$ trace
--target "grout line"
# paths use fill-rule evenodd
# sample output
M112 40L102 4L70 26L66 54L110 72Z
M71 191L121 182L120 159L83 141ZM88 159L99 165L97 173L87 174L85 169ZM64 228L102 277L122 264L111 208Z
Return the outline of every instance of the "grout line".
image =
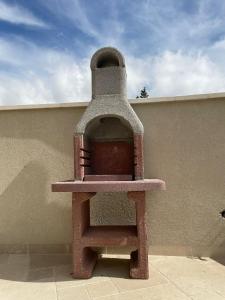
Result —
M155 288L153 287L158 287L159 285L164 286L169 285L169 282L166 283L158 284L156 284L151 286L139 288L131 290L123 291L119 293L122 294L131 293L135 291L140 291Z
M119 295L122 293L111 293L113 294L99 296L98 297L94 297L91 299L95 300L103 298L108 297Z
M70 285L63 287L58 287L58 290L61 290L69 288L81 287L85 287L85 286L98 283L108 281L108 279L101 279L103 280L95 281L87 283L83 282L85 283L80 283L79 285L79 283L75 285ZM84 281L87 279L83 279Z
M118 292L117 294L120 294L122 292L118 289L120 288L116 285L116 282L115 284L109 276L109 279L112 283Z
M182 290L184 289L180 288L180 286L176 284L173 280L168 277L157 268L158 267L153 266L152 267L165 277L169 280L169 282L173 285L184 294L184 295L193 300L194 298L195 300L196 295L192 295L188 294L184 291ZM225 299L224 295L219 292L214 288L213 287L212 292L213 292L218 295L224 298Z
M165 286L169 285L171 283L169 282L166 283L153 285L148 287L139 288L131 290L122 291L118 293L113 294L115 293L109 295L96 297L94 298L95 300L99 299L103 297L109 297L115 295L119 295L130 294L134 292L138 292L144 290L153 289L151 288L158 287L160 285L164 287ZM185 296L187 296L186 294Z
M53 277L55 288L56 295L56 299L59 300L58 296L58 292L56 282L55 278L56 280L56 278L55 274L56 276L55 267L53 267Z
M117 292L116 294L119 294L120 292L119 288L117 286L109 276L110 283L111 282L112 283L115 288L116 288Z
M223 294L216 290L214 290L216 294L220 296L225 299L225 296Z
M119 288L117 288L119 292L119 294L124 294L130 292L139 291L151 288L153 288L160 285L167 285L171 282L166 278L168 282L164 283L157 283L153 285L145 287L139 288L138 288L131 290L120 291ZM131 285L132 284L132 280L134 279L131 278L125 278L131 281ZM116 287L118 286L115 283ZM145 278L144 281L146 281ZM141 278L140 280L142 280ZM111 278L110 279L111 281Z
M90 300L93 299L90 294L86 286L84 285L85 290L87 293L88 297Z
M192 299L191 296L192 295L185 294L187 293L183 291L173 280L169 279L169 277L168 277L158 269L156 268L158 267L153 266L153 270L154 269L157 271L169 281L169 283L170 283L174 286L187 297L190 299Z

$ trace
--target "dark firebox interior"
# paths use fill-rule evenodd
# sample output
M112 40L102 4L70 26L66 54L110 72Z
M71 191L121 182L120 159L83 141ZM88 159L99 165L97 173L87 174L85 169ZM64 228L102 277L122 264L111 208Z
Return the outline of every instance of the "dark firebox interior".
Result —
M87 126L84 137L85 143L85 175L129 175L127 179L132 179L134 175L134 153L133 132L129 125L124 121L116 117L103 117L92 120Z

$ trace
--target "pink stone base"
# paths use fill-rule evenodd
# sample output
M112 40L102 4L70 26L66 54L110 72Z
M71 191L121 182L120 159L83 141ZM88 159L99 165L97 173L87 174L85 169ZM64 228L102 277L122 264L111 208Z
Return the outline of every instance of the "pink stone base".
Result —
M91 249L91 247L114 246L134 246L137 250L131 253L130 274L130 278L135 278L148 279L148 256L147 237L146 220L145 197L145 191L137 191L135 192L128 192L128 198L135 202L136 212L136 226L90 226L90 200L96 193L82 192L73 192L72 202L73 232L73 271L72 276L75 278L90 278L91 276L98 257L97 253Z
M57 192L72 192L72 207L73 229L73 271L72 276L75 278L88 278L92 276L92 273L98 257L97 253L91 249L91 247L124 246L131 246L137 249L131 253L130 270L130 278L148 279L148 255L147 238L146 219L145 196L145 191L154 190L165 190L165 182L159 179L146 179L144 180L122 181L72 181L57 182L52 185L52 191ZM119 192L121 191L127 192L128 198L135 202L136 214L136 226L90 226L90 199L98 192Z

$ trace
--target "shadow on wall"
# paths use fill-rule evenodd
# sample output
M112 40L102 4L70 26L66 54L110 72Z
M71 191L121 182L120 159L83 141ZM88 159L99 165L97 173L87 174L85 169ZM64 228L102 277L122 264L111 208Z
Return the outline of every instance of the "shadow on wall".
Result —
M46 236L48 230L53 230L51 223L54 224L51 220L56 215L62 213L62 209L66 209L66 207L63 208L59 207L53 203L48 203L46 189L51 187L46 186L47 171L44 166L37 162L31 161L26 165L0 196L0 218L1 222L0 231L0 241L4 240L4 244L9 243L7 244L18 243L25 244L32 241L35 243L35 240L40 240L40 233ZM66 213L70 214L70 208L67 208L68 212Z
M59 109L50 109L15 111L6 111L0 112L0 137L9 137L15 139L23 139L21 140L34 139L39 140L52 147L56 150L68 155L72 155L73 151L73 137L74 129L80 118L84 110L83 108L70 108L68 109L64 108ZM69 138L65 138L66 135Z

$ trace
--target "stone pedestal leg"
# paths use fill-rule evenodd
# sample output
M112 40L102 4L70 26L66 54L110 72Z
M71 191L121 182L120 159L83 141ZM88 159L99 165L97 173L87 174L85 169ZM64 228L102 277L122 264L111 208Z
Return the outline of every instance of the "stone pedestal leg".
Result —
M96 263L97 257L97 253L88 247L82 246L82 236L84 232L90 225L90 198L96 194L94 193L89 193L85 192L83 193L72 193L72 212L73 234L73 265L73 271L72 276L75 278L87 278L91 277L93 269Z
M138 240L138 248L137 250L132 252L131 254L131 258L130 275L132 278L147 279L149 277L148 266L148 255L147 232L146 219L145 196L145 192L140 191L142 192L128 192L128 198L133 200L134 202L135 200L136 212L136 220Z

